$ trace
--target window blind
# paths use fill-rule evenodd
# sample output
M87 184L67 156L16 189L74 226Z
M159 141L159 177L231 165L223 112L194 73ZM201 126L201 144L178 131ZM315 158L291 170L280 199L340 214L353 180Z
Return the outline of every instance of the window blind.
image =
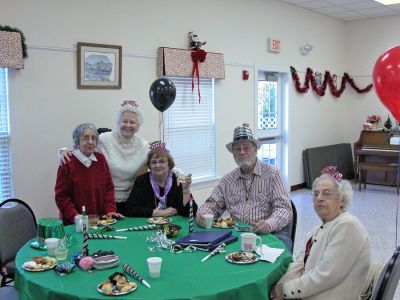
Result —
M201 100L199 104L197 89L197 78L193 93L191 87L192 78L168 77L175 84L176 90L176 97L174 103L164 114L164 134L167 147L170 151L175 161L175 166L187 174L192 172L192 177L194 181L206 180L215 177L215 131L214 108L214 79L201 78L200 82Z
M12 198L13 192L12 178L11 159L10 134L9 128L8 99L8 92L7 69L3 68L0 68L0 202L10 198Z

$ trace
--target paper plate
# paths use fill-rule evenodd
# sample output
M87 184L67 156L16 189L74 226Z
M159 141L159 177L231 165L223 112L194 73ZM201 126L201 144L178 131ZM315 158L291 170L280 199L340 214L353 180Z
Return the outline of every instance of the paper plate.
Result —
M104 292L101 288L103 284L107 282L108 281L104 282L103 282L98 285L97 286L97 291L102 294L110 296L118 296L127 294L132 292L136 290L137 289L137 285L138 284L134 283L134 287L131 290L123 292L117 290L114 284L111 292L109 293ZM134 282L129 282L132 283Z
M229 254L224 258L229 262L235 264L251 264L257 262L260 258L260 257L252 252L234 252ZM235 255L239 258L237 259L233 259L234 254Z
M223 227L220 225L218 224L220 223L213 223L212 227L217 228L226 229L233 228L237 225L234 223L233 225L229 226Z
M157 225L167 224L173 221L172 220L172 219L168 217L152 217L147 220L148 223L153 224L159 224Z
M114 224L118 222L119 221L115 219L111 219L113 220L106 222L106 224L103 224L100 222L105 221L107 220L98 220L97 226L101 226L110 225Z
M53 264L53 265L48 266L50 267L39 269L31 269L27 268L22 265L21 267L25 270L31 272L40 272L49 270L54 268L57 264Z

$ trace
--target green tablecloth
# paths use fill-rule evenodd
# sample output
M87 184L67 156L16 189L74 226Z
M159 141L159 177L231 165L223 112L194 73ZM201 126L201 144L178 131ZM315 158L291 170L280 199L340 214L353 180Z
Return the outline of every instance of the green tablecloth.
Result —
M146 237L155 231L151 231L108 233L129 237L125 240L89 240L89 249L90 253L100 250L114 250L116 255L120 257L121 262L119 266L109 269L90 272L76 268L71 274L64 276L59 276L52 270L41 272L29 272L22 269L21 265L35 256L46 256L47 252L34 249L27 244L18 252L16 259L17 270L15 280L15 286L20 290L20 299L39 300L52 299L56 300L71 299L107 299L111 297L99 293L96 289L97 285L106 279L111 274L117 271L122 272L122 264L127 263L133 267L153 287L149 289L131 277L126 276L138 284L137 291L118 297L123 299L268 299L269 288L283 275L292 259L290 254L286 249L274 264L262 261L247 265L238 265L229 263L224 259L226 254L232 252L240 250L240 239L226 247L227 252L219 254L202 263L201 259L206 256L209 252L196 251L192 253L173 254L166 250L152 252L147 248L154 245L146 242ZM152 256L158 256L163 258L161 276L155 279L149 277L146 259ZM113 225L116 228L124 228L146 224L146 219L140 218L126 218ZM78 243L69 250L68 260L72 253L80 250L82 246L82 235L75 232L75 226L66 226L66 232L72 234ZM273 247L284 248L283 243L272 235L261 235L263 243ZM188 219L175 216L172 222L183 227L177 238L187 235ZM194 230L204 230L196 226ZM241 235L234 230L233 235Z

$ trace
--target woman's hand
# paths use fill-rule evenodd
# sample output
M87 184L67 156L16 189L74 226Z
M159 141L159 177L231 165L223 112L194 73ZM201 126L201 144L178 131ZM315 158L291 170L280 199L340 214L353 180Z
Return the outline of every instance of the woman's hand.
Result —
M283 292L283 288L282 284L276 284L272 289L270 293L270 298L273 300L284 300Z
M73 155L71 150L67 149L68 150L60 150L58 158L59 158L59 164L62 165L63 165L70 161L70 156L72 156Z
M161 210L157 208L153 210L153 212L152 216L155 217L167 217L172 216L177 214L178 212L175 208L171 207L168 207L168 208Z
M111 212L106 215L111 216L117 218L115 219L120 219L124 218L124 215L121 214L116 212Z
M182 186L183 193L190 193L190 189L189 189L192 182L192 175L190 172L186 177L185 175L184 181L181 182Z

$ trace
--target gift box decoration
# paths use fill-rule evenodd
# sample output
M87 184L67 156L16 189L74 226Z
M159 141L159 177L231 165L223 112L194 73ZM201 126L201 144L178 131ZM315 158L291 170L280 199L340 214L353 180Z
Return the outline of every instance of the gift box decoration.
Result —
M193 67L193 62L191 54L192 50L164 47L160 47L158 50L157 75L161 77L164 76L192 77ZM224 55L221 53L217 53L207 52L207 56L206 60L198 65L200 77L205 78L225 79Z
M0 68L5 68L22 69L24 68L23 57L22 45L21 41L22 38L20 32L2 31L0 29Z

